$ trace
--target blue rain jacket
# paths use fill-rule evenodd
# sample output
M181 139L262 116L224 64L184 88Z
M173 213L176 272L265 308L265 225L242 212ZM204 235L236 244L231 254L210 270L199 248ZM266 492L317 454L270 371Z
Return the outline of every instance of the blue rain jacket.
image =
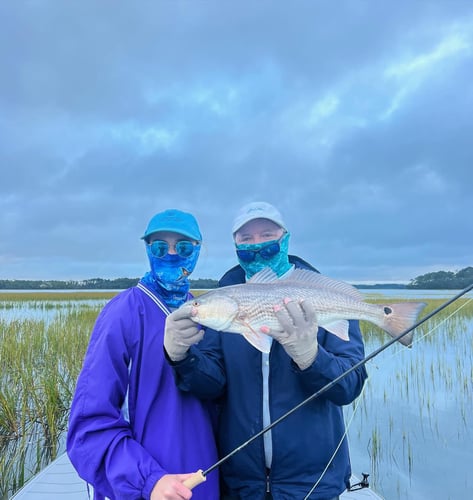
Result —
M134 287L119 294L104 307L96 322L78 381L71 409L67 441L67 452L79 475L94 487L95 498L126 499L148 499L156 482L166 473L186 473L208 468L218 460L213 429L207 405L191 394L181 392L175 385L172 369L165 360L163 345L164 326L167 310L163 304L161 309L151 298L157 298L149 289ZM193 500L215 500L219 498L218 475L214 471L207 480L193 490Z
M349 485L351 470L347 440L343 438L345 428L341 406L349 404L360 394L367 375L364 365L344 378L324 394L300 408L272 429L272 466L267 475L262 436L238 452L220 467L223 492L235 499L263 499L268 486L275 500L303 499L320 476L323 476L310 499L330 499L342 493ZM240 335L216 332L208 329L199 345L191 348L190 355L184 360L174 364L177 382L180 388L204 398L218 398L220 409L218 434L219 456L224 457L263 428L263 402L262 355ZM269 403L272 422L317 391L364 358L364 347L358 322L350 321L349 335L351 340L347 342L320 328L318 332L319 351L314 364L302 372L276 341L272 343L269 361ZM221 279L220 286L242 283L246 280L242 268L236 266ZM290 261L300 268L313 268L301 259L290 255ZM334 452L334 460L328 465Z

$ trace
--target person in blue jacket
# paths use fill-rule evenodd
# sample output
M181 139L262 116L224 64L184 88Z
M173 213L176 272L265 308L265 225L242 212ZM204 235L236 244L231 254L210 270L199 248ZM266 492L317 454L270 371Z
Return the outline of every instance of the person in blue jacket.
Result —
M364 348L358 321L349 321L349 341L345 341L317 326L315 311L309 303L285 300L283 304L274 304L282 331L266 331L273 339L270 354L262 353L249 344L241 335L216 332L208 328L201 343L199 329L188 316L189 309L183 308L167 317L164 344L169 361L174 369L178 387L203 399L217 398L220 408L218 431L219 457L224 457L257 433L364 358ZM351 470L342 406L349 404L361 393L367 374L362 366L346 376L319 397L303 406L269 431L222 463L220 469L223 499L281 500L310 498L328 500L336 499L349 485ZM264 268L269 267L281 278L287 277L297 268L317 270L303 260L288 253L289 233L278 210L264 201L244 205L237 215L233 227L233 234L239 265L226 272L219 282L219 286L243 283Z
M219 496L218 474L214 474L194 492L182 483L199 469L209 467L218 460L210 407L192 394L179 391L174 382L172 369L165 360L163 345L165 318L175 309L190 298L188 277L195 267L199 254L202 238L196 219L189 213L171 209L157 214L151 219L143 236L150 265L150 269L136 286L120 293L108 302L97 318L78 380L71 408L67 440L67 452L79 475L93 487L95 499L126 499L179 500L184 499L217 500Z

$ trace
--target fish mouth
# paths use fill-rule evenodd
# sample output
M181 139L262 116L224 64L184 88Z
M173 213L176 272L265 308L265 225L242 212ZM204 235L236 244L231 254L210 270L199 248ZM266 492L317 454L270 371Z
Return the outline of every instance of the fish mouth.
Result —
M192 307L190 315L192 320L202 325L218 331L230 331L231 326L239 310L236 302L227 298L212 305L204 301L199 300L199 298L195 298L192 303Z

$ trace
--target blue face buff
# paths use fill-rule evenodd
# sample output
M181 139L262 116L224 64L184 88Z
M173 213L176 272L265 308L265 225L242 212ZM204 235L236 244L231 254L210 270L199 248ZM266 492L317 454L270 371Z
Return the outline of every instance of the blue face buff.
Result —
M268 266L280 277L291 268L288 258L289 233L285 233L279 240L272 240L267 242L256 244L244 244L236 245L236 252L240 266L244 269L247 279L249 279L255 274Z
M194 245L191 254L186 257L178 254L171 254L167 253L161 257L157 257L151 245L146 244L147 255L150 263L151 271L147 273L142 280L145 284L158 293L168 307L175 308L183 304L187 299L190 286L188 277L194 269L198 259L200 251L200 244Z

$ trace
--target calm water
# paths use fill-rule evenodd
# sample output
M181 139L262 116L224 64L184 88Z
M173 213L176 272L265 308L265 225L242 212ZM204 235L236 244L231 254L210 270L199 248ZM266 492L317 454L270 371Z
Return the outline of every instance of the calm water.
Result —
M353 470L359 477L363 471L369 473L372 487L388 500L396 499L415 500L455 500L469 498L473 487L471 468L473 461L473 316L466 317L452 304L449 308L451 315L446 320L435 316L416 331L415 343L411 349L396 345L392 345L367 364L369 376L364 392L354 405L345 408ZM53 306L47 301L23 302L5 309L0 293L0 320L9 321L25 318L51 320L58 314L64 314L76 307L93 307L104 305L109 299L70 301L54 301ZM367 297L392 299L435 298L448 300L459 291L379 290L362 290ZM383 339L366 337L366 355L379 348L389 337ZM467 297L473 298L472 292Z
M415 299L419 298L430 299L448 299L457 295L462 290L425 290L403 289L360 289L361 292L368 297L386 297L393 298L397 297L407 299ZM473 291L471 291L463 297L473 298Z
M454 302L448 309L450 317L444 320L436 315L416 331L414 344L411 350L394 344L367 363L369 380L355 410L348 406L345 412L347 421L353 469L357 475L368 471L374 489L387 499L426 500L456 500L470 498L473 487L471 468L473 461L473 317L463 317ZM448 299L456 295L459 291L369 290L366 295L376 297L385 296L390 300L394 298L431 298ZM371 353L381 346L381 340L366 340L366 354Z
M93 298L89 299L73 300L68 299L62 300L28 300L28 294L40 294L46 297L48 293L58 293L71 294L83 292L85 290L0 290L0 320L11 321L24 319L37 320L43 320L47 323L51 322L58 316L80 308L88 308L102 307L111 299ZM2 296L3 294L19 293L25 295L25 301L11 301L5 302ZM95 293L118 292L122 290L90 290Z
M68 300L42 301L26 301L10 302L6 305L2 301L0 293L0 321L13 321L27 319L38 321L43 320L48 324L60 315L67 314L75 310L82 308L89 308L102 307L111 299L87 299L75 301Z

